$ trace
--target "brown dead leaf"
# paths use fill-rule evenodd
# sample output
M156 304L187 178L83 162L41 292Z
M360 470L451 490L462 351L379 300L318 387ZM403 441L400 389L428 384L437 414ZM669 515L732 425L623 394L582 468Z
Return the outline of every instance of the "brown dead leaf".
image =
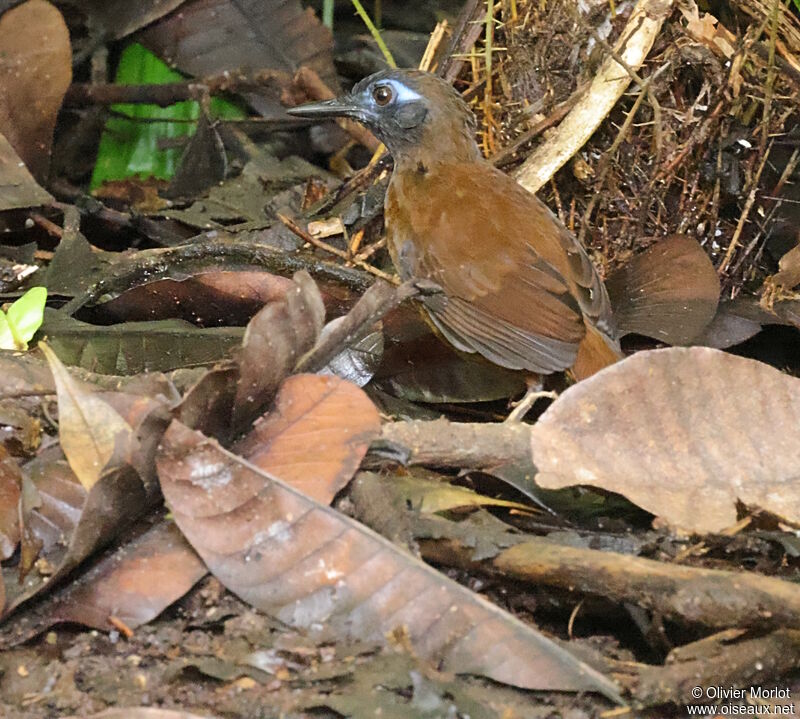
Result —
M302 66L312 68L334 92L339 88L333 61L333 39L329 30L321 24L311 8L303 8L299 0L194 0L184 4L181 9L147 29L141 36L141 42L158 55L183 72L199 77L224 71L257 70L267 69L282 70L292 74ZM248 98L257 111L264 112L267 107L277 105L263 102L263 97L252 95Z
M614 318L620 334L637 333L673 345L687 344L700 334L714 318L719 301L720 283L717 273L707 254L694 239L680 235L674 235L658 242L634 258L610 277L606 284L614 311Z
M764 364L705 347L663 349L639 353L568 389L550 406L531 430L534 462L538 469L536 482L547 489L579 484L596 486L620 494L674 526L697 532L718 532L736 522L736 501L759 507L796 524L800 521L800 381Z
M20 539L19 512L19 504L21 492L21 472L16 460L10 456L4 446L0 445L0 560L6 559L13 554Z
M307 272L301 271L294 274L293 284L287 291L282 301L269 303L248 324L243 341L243 346L239 362L239 378L234 402L232 423L235 429L243 429L261 413L285 377L291 372L299 358L315 345L324 323L325 308L316 284Z
M707 46L718 55L729 59L735 54L737 43L736 36L721 24L716 17L709 13L704 13L701 18L696 3L692 2L685 6L681 7L681 11L687 21L686 31L695 40Z
M223 450L214 442L174 420L165 434L157 462L163 493L182 532L222 583L249 603L288 624L316 635L385 644L390 636L410 642L414 652L447 672L485 675L497 681L525 688L571 691L594 690L619 701L619 695L613 683L528 626L404 552L364 526L315 501Z
M334 376L296 375L286 379L276 398L274 408L257 422L253 430L236 448L236 452L264 471L277 476L297 490L327 505L352 478L372 441L380 433L380 416L374 405L364 392L355 385Z
M232 324L244 324L266 304L282 299L292 284L291 279L266 272L252 271L212 271L199 273L183 280L167 279L136 286L102 305L102 310L111 314L115 319L128 321L178 318L208 326L215 323Z
M68 29L60 12L50 3L43 0L29 0L3 14L0 20L0 130L7 138L33 175L41 180L46 178L55 123L64 95L72 80L72 55Z
M8 598L7 612L43 591L69 572L97 549L108 543L161 497L154 470L155 448L167 424L168 416L162 402L154 398L120 392L103 392L98 394L113 408L129 428L130 441L124 454L118 455L119 461L106 468L88 492L72 470L58 444L41 449L35 458L23 466L22 499L21 572L13 567L3 568L3 576ZM156 385L145 382L143 388L151 395ZM87 384L82 392L92 392ZM42 365L43 374L48 370Z
M2 574L8 599L5 614L51 586L60 578L66 575L95 550L106 544L131 522L141 515L157 496L149 492L131 466L121 466L105 472L88 492L72 471L59 447L53 445L23 467L31 497L23 514L24 540L33 545L38 557L35 569L28 572L23 581L19 579L17 569L13 567L3 568Z
M148 623L171 604L179 599L207 573L207 569L172 521L162 520L103 558L86 573L67 586L46 608L47 623L38 627L39 631L57 622L75 622L107 631L113 628L108 619L113 616L132 629Z
M59 405L59 434L61 446L74 472L86 489L90 490L102 475L113 458L127 453L133 438L131 426L105 401L97 394L87 389L72 378L67 370L53 352L44 342L40 342L39 347L48 360L55 381Z

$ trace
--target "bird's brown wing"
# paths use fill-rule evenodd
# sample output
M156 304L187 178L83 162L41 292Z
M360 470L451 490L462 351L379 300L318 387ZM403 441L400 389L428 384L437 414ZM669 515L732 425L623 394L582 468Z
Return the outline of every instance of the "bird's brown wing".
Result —
M416 172L395 172L387 199L388 232L395 262L403 275L429 278L443 287L445 297L433 298L426 303L432 320L449 341L462 350L477 352L501 366L538 372L553 372L571 366L585 332L584 315L593 324L606 322L610 312L605 291L588 257L543 203L489 164L472 164L438 165Z

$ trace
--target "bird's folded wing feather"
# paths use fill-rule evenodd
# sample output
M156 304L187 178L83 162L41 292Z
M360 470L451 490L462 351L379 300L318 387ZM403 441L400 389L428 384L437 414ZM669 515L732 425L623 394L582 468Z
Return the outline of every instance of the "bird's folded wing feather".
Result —
M584 315L593 323L608 313L606 293L590 261L574 239L539 200L502 173L487 165L468 164L434 167L423 177L394 180L389 202L398 220L392 241L408 249L402 253L405 273L434 280L444 289L444 297L435 297L426 302L431 318L447 339L462 350L477 352L501 366L538 372L556 372L572 365L585 330ZM404 209L415 206L415 211L407 215ZM498 192L503 203L497 207Z

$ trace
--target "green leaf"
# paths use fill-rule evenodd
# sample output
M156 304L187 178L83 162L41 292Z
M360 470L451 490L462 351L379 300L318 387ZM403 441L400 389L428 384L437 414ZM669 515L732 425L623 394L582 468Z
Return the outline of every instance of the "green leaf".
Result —
M7 313L0 311L0 349L9 350L28 350L28 343L42 324L47 292L45 287L34 287L29 290L9 307Z
M131 177L169 179L174 175L182 153L182 147L164 147L175 144L175 139L193 136L199 114L199 104L193 101L184 101L165 107L148 104L120 104L112 106L111 110L119 116L108 119L100 145L90 188L95 189L105 181L126 179ZM115 79L118 84L159 84L182 81L186 79L139 43L127 47L122 54ZM234 103L214 97L210 107L212 118L237 119L247 116L242 108Z

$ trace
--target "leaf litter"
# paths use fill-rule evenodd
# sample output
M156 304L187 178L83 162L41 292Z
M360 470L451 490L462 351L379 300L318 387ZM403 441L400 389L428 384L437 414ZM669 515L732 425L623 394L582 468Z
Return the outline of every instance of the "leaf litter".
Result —
M390 269L381 238L386 159L340 182L374 150L374 138L351 125L302 129L281 108L335 94L344 80L359 79L373 60L341 48L353 30L338 12L333 34L297 2L79 3L27 1L1 15L3 27L32 12L25 29L52 34L46 53L58 71L41 73L43 52L20 31L4 61L27 72L0 74L0 93L15 100L1 127L3 258L25 243L41 267L48 291L44 327L50 370L39 355L0 355L0 554L3 558L0 711L9 717L138 712L144 716L249 716L269 711L409 716L599 716L621 697L635 715L662 717L688 701L687 681L734 686L786 682L797 663L796 433L797 313L795 110L787 100L796 89L800 32L788 7L730 2L718 18L695 8L650 7L659 24L651 52L628 71L640 75L566 167L539 192L590 250L608 285L624 347L632 357L581 383L551 376L527 423L501 423L527 379L458 353L432 334L411 303L436 287L372 282ZM540 133L567 120L621 33L636 32L628 7L583 9L524 1L489 5L468 1L434 62L476 109L483 151L506 170L536 161ZM84 195L109 105L198 102L202 119L194 140L163 145L184 160L170 192L137 178ZM189 76L164 86L111 85L117 55L136 37ZM261 117L209 120L208 104L222 93ZM384 24L430 15L428 4L386 2ZM20 98L33 89L39 102L32 113ZM429 27L406 45L424 47ZM173 514L163 517L161 487ZM102 630L94 636L64 621Z

